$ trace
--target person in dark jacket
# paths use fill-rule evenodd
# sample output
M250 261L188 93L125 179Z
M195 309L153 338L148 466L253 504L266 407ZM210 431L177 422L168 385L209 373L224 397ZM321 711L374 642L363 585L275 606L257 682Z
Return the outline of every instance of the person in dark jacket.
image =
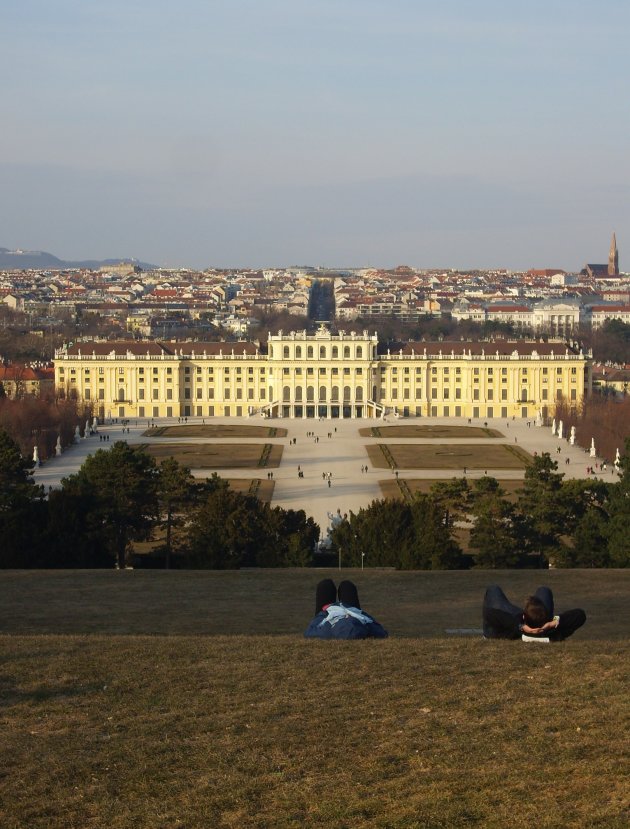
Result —
M580 609L569 610L559 615L554 615L554 603L552 591L547 587L539 587L534 595L528 597L522 609L511 603L498 585L491 585L486 591L482 608L483 626L483 634L485 638L521 639L539 639L552 642L561 641L570 636L586 622L586 613Z
M342 581L337 589L332 579L325 579L318 584L316 590L316 614L310 623L304 634L306 638L335 639L346 639L387 638L388 633L379 623L361 609L357 589L352 581Z

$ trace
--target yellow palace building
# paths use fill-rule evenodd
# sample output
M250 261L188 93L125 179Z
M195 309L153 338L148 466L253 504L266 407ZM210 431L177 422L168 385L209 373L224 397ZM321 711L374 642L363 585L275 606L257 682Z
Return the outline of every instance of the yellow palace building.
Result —
M98 417L208 417L260 415L275 418L375 418L391 412L401 416L491 418L548 416L560 400L576 408L591 389L591 360L578 348L561 341L547 342L498 340L494 341L410 342L391 350L379 346L376 335L339 332L335 335L323 326L313 335L305 332L271 335L264 346L249 342L84 341L62 347L55 354L55 381L58 392L91 403Z

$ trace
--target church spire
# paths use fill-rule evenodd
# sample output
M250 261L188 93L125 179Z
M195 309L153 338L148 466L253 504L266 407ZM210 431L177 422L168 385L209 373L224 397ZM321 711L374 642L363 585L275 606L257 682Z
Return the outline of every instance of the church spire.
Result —
M613 233L610 248L608 262L608 276L614 276L618 275L619 271L618 262L618 252L616 242L616 236L614 232Z

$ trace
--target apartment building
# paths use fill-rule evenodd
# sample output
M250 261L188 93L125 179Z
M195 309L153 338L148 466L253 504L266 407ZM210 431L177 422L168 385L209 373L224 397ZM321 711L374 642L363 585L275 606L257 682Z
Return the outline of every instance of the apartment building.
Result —
M391 411L401 416L436 417L534 417L539 413L546 416L560 399L576 407L591 388L591 360L580 351L561 342L512 341L407 343L394 350L382 350L375 335L340 332L334 335L323 326L314 334L295 332L272 335L264 347L250 342L82 342L60 348L55 355L55 378L58 391L93 404L98 417L200 417L260 415L275 418L376 418Z

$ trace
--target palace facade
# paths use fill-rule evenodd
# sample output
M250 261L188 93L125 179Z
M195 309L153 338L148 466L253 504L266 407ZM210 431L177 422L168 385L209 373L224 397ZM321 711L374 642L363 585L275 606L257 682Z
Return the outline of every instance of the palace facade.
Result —
M85 341L62 347L55 354L55 380L58 393L92 403L99 418L120 417L158 418L173 417L265 416L287 418L375 418L391 411L401 416L508 418L552 415L555 404L561 400L576 408L591 389L591 360L578 349L563 342L507 341L408 342L395 350L382 350L375 334L333 334L322 326L314 335L303 332L272 335L264 346L249 342Z

